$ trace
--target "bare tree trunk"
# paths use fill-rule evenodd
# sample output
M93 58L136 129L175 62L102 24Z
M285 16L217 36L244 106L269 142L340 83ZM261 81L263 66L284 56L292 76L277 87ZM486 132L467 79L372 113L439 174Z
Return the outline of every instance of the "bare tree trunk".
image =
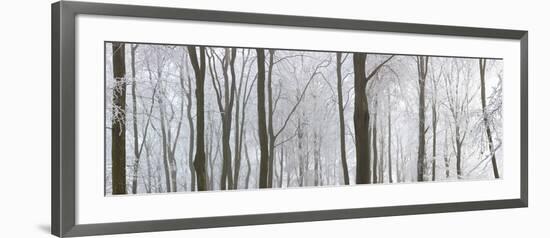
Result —
M384 154L385 142L383 127L381 127L380 135L381 139L378 141L380 141L380 145L379 165L379 173L378 171L379 177L379 183L384 183L385 179L385 158Z
M269 54L267 83L268 115L268 122L269 150L268 176L268 187L272 187L273 183L274 163L276 153L275 152L275 142L276 138L273 125L273 113L274 113L272 85L272 74L274 63L274 56L275 50L269 50Z
M137 118L137 99L136 92L137 86L135 64L135 55L138 45L131 45L131 57L132 79L132 85L131 89L132 95L132 115L133 119L134 149L134 155L135 159L133 164L132 193L137 194L138 181L138 177L140 165L140 160L143 149L147 139L149 124L150 126L151 116L154 108L156 89L156 85L151 98L151 105L148 111L147 118L145 125L143 137L140 145L139 140L139 136Z
M315 186L319 186L320 182L319 183L320 167L320 155L318 150L319 144L319 136L317 132L317 131L314 132L313 141L313 147L314 171L314 184Z
M191 181L191 191L195 191L196 189L196 173L193 164L194 146L195 140L194 142L195 136L195 130L193 121L191 113L192 113L192 106L191 77L188 77L188 92L186 92L187 104L187 119L189 126L189 144L188 165L190 173Z
M417 172L417 181L424 181L425 157L425 121L425 83L427 74L428 66L428 56L417 56L418 81L419 83L419 123L418 138L419 144L418 149Z
M251 165L248 150L247 144L246 142L244 146L245 148L245 156L247 164L247 171L245 181L245 189L248 189L249 185L251 170Z
M354 53L353 57L354 69L355 98L354 115L355 134L356 146L356 184L367 184L371 183L370 160L370 148L369 150L370 139L368 135L369 119L369 114L368 101L366 93L366 88L367 82L365 65L366 63L366 54L362 53Z
M499 172L498 170L495 152L490 125L488 117L488 113L486 109L486 101L485 82L486 60L487 59L479 59L480 74L481 86L481 98L483 117L484 122L486 129L486 133L489 144L489 148L491 155L491 160L493 169L493 173L495 178L499 178Z
M388 165L389 179L389 183L393 183L392 172L392 156L391 151L392 153L391 146L392 127L391 124L391 96L389 92L388 93L388 138Z
M260 156L260 165L259 184L259 188L268 188L268 159L269 154L268 147L268 141L266 124L265 105L265 53L263 49L256 49L257 53L258 74L257 85L257 96L258 118L258 129L261 155Z
M373 171L373 176L372 180L375 184L379 182L379 174L378 153L378 149L377 142L378 144L377 133L377 117L378 111L377 113L378 108L377 101L375 98L374 106L374 110L373 117L374 117L372 125L372 142L373 162L373 166L372 173Z
M436 150L437 124L437 114L435 100L434 98L432 105L432 181L436 181Z
M235 136L236 148L235 162L234 183L234 189L237 189L240 173L242 153L244 138L246 115L246 108L253 88L254 80L249 86L249 79L252 63L249 67L245 77L245 68L250 54L250 50L247 50L247 53L245 57L245 54L243 50L242 54L243 60L241 71L241 75L239 84L239 88L236 101L237 106L236 111L236 132ZM247 171L247 176L249 176L250 168L249 161L247 161L248 168ZM242 99L242 105L238 102ZM244 86L242 85L244 80L245 82ZM248 180L245 185L248 186Z
M132 194L137 194L138 179L139 165L140 161L139 140L138 136L137 119L137 108L136 91L137 83L136 79L135 60L135 55L138 45L131 45L131 58L132 80L131 92L132 94L132 112L134 148L134 157L135 157L133 165L132 188ZM145 135L144 138L145 140Z
M301 116L298 119L297 138L298 136L298 155L299 159L298 174L298 184L301 188L304 184L304 182L305 164L304 166L305 160L304 156L305 154L303 144L304 132L302 127L303 127L301 120Z
M234 67L234 64L236 56L236 49L234 48L230 49L226 47L223 59L222 59L216 54L215 50L211 50L211 54L218 58L218 59L222 65L223 77L224 78L223 89L219 81L218 74L216 68L214 56L210 57L209 63L210 61L209 67L212 78L212 82L216 95L220 115L222 123L222 166L220 180L220 190L233 189L232 161L231 156L230 140L232 115L236 88L236 79ZM228 70L231 74L231 78L229 77Z
M396 136L396 158L396 178L398 183L403 181L402 180L401 177L402 177L401 172L402 174L402 168L401 170L402 163L401 159L402 155L401 146L401 140L399 136L399 133L397 133Z
M460 127L458 124L458 120L456 123L455 129L455 133L456 153L456 161L457 177L458 179L462 179L461 157L462 153L462 142L460 138Z
M446 172L445 172L447 180L450 176L450 159L448 153L448 139L447 130L445 130L445 134L444 149L444 156L445 166Z
M164 104L162 97L162 95L159 95L158 99L157 99L159 103L159 108L161 127L161 137L162 155L164 168L165 180L166 192L171 192L172 190L172 184L171 179L172 179L169 158L169 142L167 136L167 131L165 123L165 119Z
M115 84L113 92L112 126L111 130L112 136L112 146L111 150L112 168L112 194L126 194L126 139L125 115L126 111L126 82L125 77L126 73L125 60L125 43L113 43L112 48L113 54L112 58L113 66L113 76L115 80Z
M366 77L366 53L353 53L354 75L354 89L355 95L354 116L356 155L356 184L367 184L371 183L370 152L370 146L369 125L369 116L368 99L366 93L366 87L368 82L373 76L377 74L381 67L392 59L393 55L389 57L372 70L372 72Z
M348 168L346 154L345 128L345 123L344 114L342 85L343 83L342 72L341 68L343 63L341 57L341 53L336 53L337 60L336 64L337 68L337 82L338 104L339 119L340 137L340 148L341 160L345 185L350 185Z
M206 165L204 139L204 94L205 64L205 51L204 47L199 47L200 55L200 63L197 55L196 48L193 46L188 46L188 50L191 62L195 73L196 83L196 106L197 122L196 124L197 130L196 155L193 163L197 177L197 189L200 191L206 191L208 188L206 174Z
M282 188L283 181L284 165L284 148L285 147L281 146L280 151L280 165L279 163L280 169L279 167L280 171L279 186L277 187Z

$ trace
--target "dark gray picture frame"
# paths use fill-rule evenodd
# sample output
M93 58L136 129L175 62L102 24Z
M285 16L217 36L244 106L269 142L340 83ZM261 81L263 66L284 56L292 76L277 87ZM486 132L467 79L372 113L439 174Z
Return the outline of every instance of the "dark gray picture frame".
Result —
M51 52L52 67L51 76L52 110L51 119L52 125L51 180L52 184L51 199L51 233L60 237L68 237L94 235L204 228L297 222L404 215L480 210L528 207L528 31L417 24L343 19L229 12L142 6L92 3L62 1L52 4L52 25ZM75 55L75 19L78 14L186 20L302 27L419 34L476 37L516 40L520 42L521 106L521 196L517 199L396 206L281 213L213 217L160 220L93 224L76 224L75 183L76 130Z

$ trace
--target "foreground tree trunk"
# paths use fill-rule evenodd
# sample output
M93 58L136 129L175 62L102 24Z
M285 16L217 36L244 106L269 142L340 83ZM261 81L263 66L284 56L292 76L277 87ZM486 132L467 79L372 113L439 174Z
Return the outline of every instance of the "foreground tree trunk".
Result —
M354 117L354 125L356 152L356 184L366 184L371 183L371 171L370 158L369 115L368 100L366 92L366 87L368 82L373 76L377 74L381 67L388 62L394 57L393 55L389 57L372 70L372 72L366 77L366 53L353 53L354 77L354 90L355 94Z
M126 83L125 76L126 72L125 61L125 43L113 43L112 48L113 76L115 81L115 85L113 91L112 128L111 126L112 140L111 154L112 164L112 194L126 194L126 139L126 121L125 117L126 109Z
M135 57L136 50L138 46L136 45L131 45L131 58L132 80L131 90L132 96L132 119L133 123L134 155L134 161L132 169L133 169L132 182L132 194L137 194L138 178L139 167L140 161L139 140L138 136L137 115L137 107L136 90L137 84L136 80ZM145 140L145 135L144 138Z
M366 54L362 53L354 53L353 57L354 71L354 86L355 95L354 118L354 123L356 146L356 184L367 184L371 183L370 152L369 146L370 142L370 139L368 135L369 119L369 114L368 101L366 93L366 88L367 82L365 65L366 63Z
M419 114L418 140L419 144L418 148L417 171L417 181L424 181L425 158L426 154L425 149L425 96L425 85L428 68L428 56L417 56L418 83L419 83Z
M340 143L340 148L341 160L345 185L349 185L349 175L346 154L345 128L345 123L344 114L342 84L343 84L342 71L342 65L343 63L341 57L341 53L336 53L337 60L336 64L337 80L338 107L339 117Z
M204 140L204 93L205 69L205 51L204 47L199 47L200 60L198 59L196 49L194 46L188 46L189 56L195 73L196 83L196 114L197 120L196 125L197 129L196 152L195 158L193 164L196 172L197 180L197 187L198 191L208 191L206 169L206 158Z
M500 178L499 174L497 164L494 145L488 116L489 116L486 107L486 98L485 81L486 63L486 59L479 59L480 74L481 86L481 100L482 106L483 120L485 125L487 138L489 143L489 148L491 155L491 160L493 169L493 173L495 178Z
M272 78L274 63L274 58L275 50L269 50L269 55L267 77L267 98L268 108L267 112L268 114L267 123L269 147L268 176L268 187L273 187L274 162L276 154L275 149L275 144L276 138L274 130L273 119L274 114L273 95L272 82Z
M269 154L268 147L268 141L266 124L265 101L265 53L263 49L256 49L257 53L258 74L257 85L257 97L258 119L258 128L260 147L260 163L259 184L259 188L268 188L268 159Z

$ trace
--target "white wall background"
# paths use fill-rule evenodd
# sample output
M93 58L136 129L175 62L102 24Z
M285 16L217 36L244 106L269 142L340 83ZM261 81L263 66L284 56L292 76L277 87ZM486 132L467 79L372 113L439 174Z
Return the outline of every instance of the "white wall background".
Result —
M529 30L530 106L529 120L530 145L529 154L530 208L408 216L257 226L121 235L115 237L284 237L304 236L329 237L348 235L396 237L400 236L415 237L512 237L516 236L543 237L547 234L547 218L550 211L550 181L547 170L550 166L550 160L545 150L550 118L550 108L546 105L550 101L548 71L550 64L550 29L547 23L550 19L545 1L477 1L473 0L453 1L421 0L411 1L403 0L365 1L340 0L336 1L294 0L263 1L245 0L218 1L210 0L182 1L172 0L125 0L129 2L207 9L331 17L422 23ZM0 237L49 237L50 211L50 1L38 0L22 0L5 2L0 11L0 48L0 207Z

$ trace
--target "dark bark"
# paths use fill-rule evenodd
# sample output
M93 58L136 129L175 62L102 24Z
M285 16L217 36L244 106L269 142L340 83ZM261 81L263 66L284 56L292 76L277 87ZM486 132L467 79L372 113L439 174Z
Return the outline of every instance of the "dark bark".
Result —
M370 140L368 128L369 128L369 116L368 99L366 93L366 87L368 82L373 76L377 74L381 67L392 59L394 57L391 56L374 68L370 74L366 76L366 53L353 53L354 75L354 90L355 94L354 117L354 122L356 153L356 184L366 184L371 183L370 152Z
M223 91L223 96L221 92L222 88L214 80L218 81L217 74L212 73L214 89L216 90L222 125L222 173L220 179L220 190L233 189L233 178L231 166L232 162L231 156L230 139L232 120L232 113L234 102L236 87L236 79L234 65L236 54L236 48L226 49L224 58L221 60L224 80ZM215 71L215 65L213 60L210 65ZM232 77L230 79L228 72L229 70Z
M366 63L366 54L362 53L354 53L353 57L354 69L355 100L354 111L355 141L356 139L356 184L367 184L371 183L370 154L369 146L370 142L370 139L368 135L369 117L368 98L367 100L366 89L367 82L365 65Z
M500 178L499 174L498 167L496 159L495 150L492 135L490 128L489 117L487 110L486 101L485 79L486 65L486 59L479 59L480 74L481 86L481 98L483 118L484 124L486 129L486 133L489 144L489 150L491 154L491 160L493 169L493 173L495 178Z
M341 160L345 185L350 185L348 168L346 154L345 128L344 111L342 86L343 82L342 73L342 65L343 63L341 59L341 53L336 53L337 60L336 64L337 80L338 106L339 118L340 140L340 148Z
M112 128L111 126L112 140L111 156L112 162L112 194L126 194L126 126L125 128L126 122L125 116L126 110L126 84L125 77L126 73L125 60L125 43L113 43L112 48L113 76L115 80L115 85L113 91Z
M272 78L274 63L274 58L275 50L269 50L269 56L267 76L267 96L268 108L267 112L268 114L267 123L269 139L269 152L268 175L268 187L273 187L273 183L274 163L276 153L275 152L275 146L276 136L274 131L273 118L274 111L273 99Z
M424 181L425 161L426 154L425 147L425 135L426 131L425 126L425 85L428 68L428 56L417 56L418 84L419 82L419 105L418 116L419 120L418 135L418 140L419 144L418 148L417 171L417 181Z
M190 59L194 70L196 82L196 115L197 119L196 126L197 135L196 142L196 155L193 164L196 172L197 180L197 187L198 191L206 191L208 188L207 184L206 165L206 158L204 142L204 94L205 64L205 51L204 47L199 47L200 60L198 59L196 49L194 46L188 46L188 50Z
M268 141L266 124L265 101L265 53L263 49L256 49L257 53L258 74L257 85L257 97L258 119L258 130L260 146L260 160L259 183L259 188L268 188L268 158L269 160Z

